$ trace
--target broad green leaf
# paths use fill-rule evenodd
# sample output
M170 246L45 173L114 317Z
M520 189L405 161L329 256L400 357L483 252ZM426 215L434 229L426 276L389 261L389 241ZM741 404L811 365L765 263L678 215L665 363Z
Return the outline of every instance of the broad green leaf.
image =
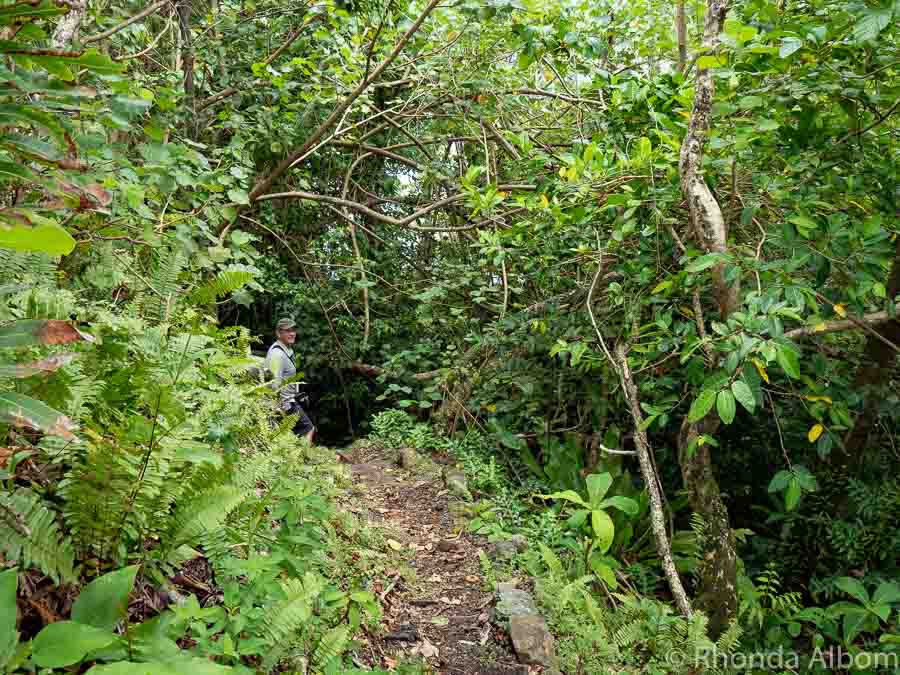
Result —
M692 423L696 422L704 418L712 408L716 400L717 392L711 389L703 389L692 404L688 414L688 421Z
M0 423L8 424L15 427L32 429L67 439L73 439L75 426L72 420L42 402L20 393L14 392L0 392Z
M786 488L792 477L792 472L785 470L780 470L772 479L768 487L768 492L772 493L780 491Z
M786 58L802 48L803 44L802 40L796 37L787 36L789 37L783 37L778 52L780 58Z
M734 419L736 412L735 400L730 390L724 389L717 394L716 405L717 411L721 420L726 424L731 424Z
M721 253L710 253L701 256L691 261L686 268L686 272L695 273L712 267L718 263L723 261L728 257Z
M237 204L246 205L250 203L248 194L246 190L235 188L228 190L228 196L230 200Z
M51 0L41 0L34 3L13 2L4 7L0 7L0 25L9 25L27 23L26 19L45 19L67 13L68 8L57 4Z
M602 558L592 557L591 562L591 567L598 577L607 584L610 588L615 589L617 588L618 584L613 568L606 562Z
M35 252L42 252L53 256L69 254L74 249L76 242L66 230L57 225L40 225L33 227L26 225L5 224L0 221L0 248L7 248L20 251Z
M835 585L841 590L862 603L869 604L869 596L863 584L857 579L850 577L841 577L835 581Z
M592 474L586 477L586 481L589 499L590 504L592 508L596 508L599 503L607 493L613 481L612 476L607 472L602 474Z
M789 482L787 489L785 492L785 509L789 512L793 510L797 505L802 494L800 483L796 477L792 477Z
M792 348L779 344L776 349L776 359L778 363L787 375L793 379L799 379L801 374L798 355Z
M863 42L875 40L884 29L891 23L893 12L892 8L888 7L883 7L872 10L867 10L854 26L853 33L854 37L857 42Z
M14 567L0 573L0 672L11 658L18 642L18 633L16 629L17 617L17 606L16 601L18 569Z
M748 412L753 413L755 409L756 401L751 389L743 380L735 380L731 386L731 390L734 397Z
M582 527L586 520L586 519L590 512L588 509L580 509L572 513L573 514L565 521L570 529L576 530Z
M206 658L198 657L174 659L165 663L156 661L144 662L132 662L124 661L93 666L85 675L226 675L244 671L238 671L228 666L217 664Z
M727 57L720 55L705 55L697 58L697 69L708 69L720 67L727 65Z
M139 565L132 565L106 574L94 580L83 589L73 605L71 616L72 620L102 629L112 631L120 620L125 617L128 603L128 598L133 586Z
M637 502L630 498L622 496L614 496L601 501L599 507L604 508L611 507L616 508L630 515L637 515L639 510L639 506Z
M894 582L882 582L873 594L872 602L878 605L896 603L900 602L900 587Z
M866 631L871 621L871 616L865 608L854 607L853 609L848 608L844 613L843 618L844 638L847 644L851 644L856 637L861 633Z
M585 508L590 509L590 505L585 502L574 490L566 490L565 491L557 492L550 494L540 494L539 497L546 499L562 500L574 503Z
M111 632L73 621L63 621L50 624L44 627L33 642L33 660L39 666L46 668L62 668L78 663L89 653L109 646L118 638Z
M613 522L608 514L601 510L592 510L591 515L592 526L597 548L600 553L606 553L612 544L614 538L615 530Z

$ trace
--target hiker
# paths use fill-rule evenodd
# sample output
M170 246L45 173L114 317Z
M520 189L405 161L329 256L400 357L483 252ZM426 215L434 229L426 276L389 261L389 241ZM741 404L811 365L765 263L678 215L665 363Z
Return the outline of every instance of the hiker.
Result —
M265 365L273 377L272 385L279 393L279 410L288 415L299 414L299 418L293 430L296 435L305 439L312 445L315 428L300 403L300 392L299 383L291 382L282 386L283 382L296 377L297 369L294 360L293 346L297 338L296 324L292 319L282 318L277 322L276 329L277 340L272 344L267 353Z

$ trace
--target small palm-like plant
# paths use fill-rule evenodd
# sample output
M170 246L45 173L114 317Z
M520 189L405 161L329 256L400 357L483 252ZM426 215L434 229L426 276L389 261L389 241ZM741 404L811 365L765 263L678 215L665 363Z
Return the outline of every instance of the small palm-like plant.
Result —
M612 587L617 586L614 571L617 566L616 561L607 555L615 536L615 524L606 509L616 508L629 515L637 515L639 508L635 500L622 496L606 496L613 481L611 473L590 474L586 479L587 500L572 489L539 496L544 499L562 500L577 507L567 522L572 528L580 528L590 518L591 539L586 549L586 563L600 578Z

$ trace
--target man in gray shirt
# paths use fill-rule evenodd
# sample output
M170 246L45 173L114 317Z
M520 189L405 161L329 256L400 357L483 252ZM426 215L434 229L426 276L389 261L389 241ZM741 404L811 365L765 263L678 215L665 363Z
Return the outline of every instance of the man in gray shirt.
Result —
M294 433L312 443L315 429L309 418L297 399L300 393L298 382L283 383L296 377L297 369L294 360L293 346L297 338L296 324L292 319L282 318L276 324L276 335L277 339L268 350L265 362L266 367L273 376L272 387L279 392L279 408L283 413L291 415L298 414L299 418L294 428Z

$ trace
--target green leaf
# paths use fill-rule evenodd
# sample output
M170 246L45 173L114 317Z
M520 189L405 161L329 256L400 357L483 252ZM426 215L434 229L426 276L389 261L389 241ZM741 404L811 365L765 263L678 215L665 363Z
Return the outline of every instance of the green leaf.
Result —
M546 499L563 500L576 504L585 508L590 509L590 505L585 502L574 490L566 490L565 491L557 492L550 494L541 494L537 496Z
M238 204L245 205L250 203L248 194L246 190L237 188L232 189L228 190L228 195L229 199Z
M874 593L872 600L873 604L887 604L900 602L900 587L894 582L882 582Z
M18 568L13 568L0 573L0 671L5 672L4 667L13 656L18 640L19 635L16 629L17 613L16 595L17 591L17 580Z
M630 515L637 515L639 511L639 506L637 502L630 498L622 496L614 496L602 501L599 506L603 508L611 507L616 508Z
M779 344L776 349L776 360L787 375L793 379L799 379L801 374L798 355L793 349L787 346Z
M789 481L785 495L785 509L789 512L793 510L797 505L802 494L800 483L796 477L792 477Z
M39 666L46 668L61 668L78 663L89 653L109 646L117 639L115 634L95 627L72 621L63 621L50 624L43 628L34 640L33 647L33 660Z
M14 392L0 392L0 423L9 424L14 427L38 430L51 435L55 435L70 440L74 438L73 432L75 425L71 419L51 408L42 402L25 395Z
M5 224L0 221L0 248L7 248L20 251L33 252L42 252L51 255L67 255L74 249L76 242L67 231L58 225L40 225L33 227L27 225Z
M712 267L718 263L727 259L726 255L722 253L710 253L701 256L691 261L686 267L686 271L690 273L696 273Z
M772 493L780 491L786 488L793 475L790 471L784 470L780 470L772 479L768 487L768 492Z
M780 58L786 58L802 48L803 44L803 41L796 37L789 36L782 38L778 53Z
M852 607L854 608L847 608L843 616L844 639L847 644L852 643L856 636L865 631L870 621L870 615L865 608Z
M612 544L614 538L615 530L613 522L608 514L601 510L593 510L591 513L592 526L594 533L596 545L600 553L606 553Z
M712 408L716 400L717 392L711 389L704 389L695 400L692 404L688 414L688 421L692 423L696 422L704 418Z
M842 591L864 604L869 604L869 596L863 584L857 579L850 577L841 577L835 581L835 585Z
M112 631L120 620L125 617L129 598L139 566L133 565L106 574L94 580L83 589L73 605L71 616L72 620L102 629Z
M857 42L863 42L875 40L884 29L891 23L893 12L892 8L888 7L884 7L873 10L867 10L854 26L853 33L854 37Z
M727 57L720 55L705 55L697 58L697 69L707 69L721 67L727 65Z
M735 380L731 386L731 390L734 397L748 412L753 413L755 409L756 401L751 389L743 380Z
M592 508L596 508L599 503L607 493L613 481L612 476L607 472L602 474L590 474L586 479L589 501Z
M734 419L736 411L735 399L730 390L723 390L718 393L716 401L717 411L721 420L726 424L731 424Z
M18 23L27 23L26 19L44 19L67 13L68 8L64 6L58 6L51 0L43 0L33 4L29 3L13 2L10 6L0 7L0 25L10 25Z
M613 568L601 558L592 557L591 562L591 567L598 577L608 585L611 589L616 589L618 585Z

